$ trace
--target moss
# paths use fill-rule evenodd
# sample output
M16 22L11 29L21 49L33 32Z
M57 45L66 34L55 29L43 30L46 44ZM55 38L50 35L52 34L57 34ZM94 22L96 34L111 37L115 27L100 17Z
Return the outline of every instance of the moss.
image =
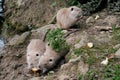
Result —
M67 45L66 41L63 36L64 36L64 34L61 29L58 28L54 30L49 30L47 34L47 40L49 45L52 46L53 49L57 52L59 52L63 50L68 50L69 48L68 43Z

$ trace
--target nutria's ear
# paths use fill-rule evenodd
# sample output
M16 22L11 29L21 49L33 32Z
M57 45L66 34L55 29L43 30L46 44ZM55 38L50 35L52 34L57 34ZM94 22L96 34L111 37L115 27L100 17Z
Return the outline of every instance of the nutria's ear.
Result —
M75 9L72 7L71 10L72 11Z

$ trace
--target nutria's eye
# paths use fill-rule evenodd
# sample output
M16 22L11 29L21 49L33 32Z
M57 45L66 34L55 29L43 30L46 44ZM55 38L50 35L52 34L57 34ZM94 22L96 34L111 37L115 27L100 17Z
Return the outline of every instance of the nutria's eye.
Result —
M71 8L71 11L75 10L73 9L75 8Z
M36 54L36 56L39 56L39 54Z
M54 60L50 59L49 58L49 62L52 62Z

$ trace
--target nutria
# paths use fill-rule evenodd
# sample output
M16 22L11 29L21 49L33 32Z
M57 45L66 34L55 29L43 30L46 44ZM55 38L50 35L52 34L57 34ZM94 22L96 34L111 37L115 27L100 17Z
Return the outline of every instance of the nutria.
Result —
M63 8L58 11L56 17L56 19L58 27L60 27L62 29L69 29L71 27L82 17L82 13L83 13L82 9L75 6L72 6L68 8Z
M38 39L32 39L27 47L27 56L26 54L27 59L28 69L31 70L32 68L36 68L39 66L37 66L40 58L42 54L43 55L45 51L45 44L42 40Z
M46 50L44 54L45 55L42 55L39 61L39 65L38 63L39 67L40 71L41 69L41 73L45 73L56 65L59 60L67 54L68 50L67 50L62 51L59 53L53 50L52 47L47 44L46 45Z

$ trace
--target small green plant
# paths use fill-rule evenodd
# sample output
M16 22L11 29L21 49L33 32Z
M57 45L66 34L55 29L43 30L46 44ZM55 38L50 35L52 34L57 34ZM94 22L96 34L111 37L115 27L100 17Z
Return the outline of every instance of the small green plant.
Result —
M83 50L81 49L75 49L73 50L75 55L80 56L81 53L82 55Z
M104 71L103 69L103 73L102 78L105 79L118 80L120 80L120 64L114 64L116 65L112 64L107 66L106 67Z
M118 49L110 48L108 51L109 54L112 54L116 52L117 50Z
M61 29L57 28L58 29L50 30L49 30L46 36L47 40L49 44L56 52L60 52L61 50L65 50L69 49L69 47L67 43L66 42L66 41L63 36L64 36L64 34Z
M6 21L3 22L3 27L5 27L7 29L11 29L13 27Z
M77 1L79 0L68 0L68 5L71 6L75 5L79 7L82 5Z
M56 2L53 2L51 5L51 7L55 7L56 6Z
M113 34L113 39L119 40L120 42L120 29L117 29L115 26L115 24L112 28Z
M98 80L97 77L98 71L96 70L90 70L84 75L78 75L78 80Z
M97 58L93 56L91 56L86 59L86 63L88 63L90 65L94 64L96 62Z

